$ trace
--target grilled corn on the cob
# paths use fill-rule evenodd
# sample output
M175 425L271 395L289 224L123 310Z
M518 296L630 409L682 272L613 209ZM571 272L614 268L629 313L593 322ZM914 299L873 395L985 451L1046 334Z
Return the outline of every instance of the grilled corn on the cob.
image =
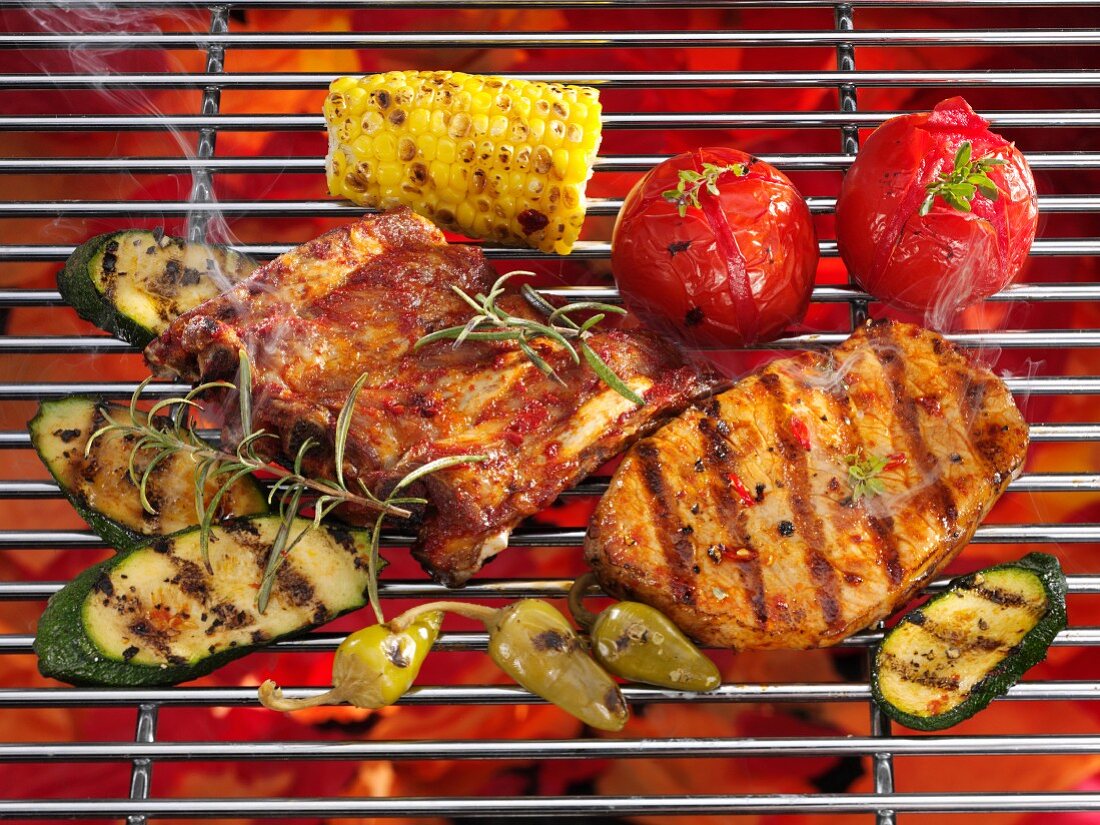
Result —
M473 237L531 246L543 251L568 254L577 238L585 216L585 190L601 139L600 105L596 89L443 71L397 71L368 76L336 78L323 107L330 138L326 167L330 193L369 207L384 208L403 204L445 228Z

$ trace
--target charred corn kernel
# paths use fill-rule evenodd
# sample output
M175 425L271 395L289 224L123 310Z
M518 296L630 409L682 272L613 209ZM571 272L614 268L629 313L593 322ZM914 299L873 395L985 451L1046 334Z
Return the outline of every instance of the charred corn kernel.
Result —
M362 77L342 77L333 81L323 109L331 140L326 165L329 192L362 205L387 207L407 205L446 228L471 236L565 254L572 249L584 220L586 187L600 142L601 109L596 89L451 72L396 71Z

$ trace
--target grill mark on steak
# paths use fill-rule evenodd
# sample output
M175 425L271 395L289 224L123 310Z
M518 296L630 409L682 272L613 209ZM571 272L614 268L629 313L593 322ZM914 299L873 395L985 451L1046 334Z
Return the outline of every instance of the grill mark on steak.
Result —
M771 420L771 428L777 436L777 448L786 465L786 493L797 531L805 543L806 549L805 557L823 617L830 631L835 631L842 626L837 572L817 548L825 546L823 524L814 512L810 499L807 452L794 440L786 423L785 399L779 376L765 371L760 377L760 382L769 396L768 413Z
M889 516L879 517L863 507L863 514L875 545L876 559L886 574L891 584L899 584L904 578L905 572L900 560L893 518ZM829 412L846 442L850 445L852 454L859 454L865 447L860 431L850 423L853 413L849 396L837 383L828 390L828 396L836 408Z
M680 526L672 516L672 508L667 497L667 491L658 448L651 441L647 440L637 444L637 454L644 482L651 499L652 510L659 528L656 532L664 550L664 554L670 571L671 585L675 599L682 604L694 604L694 589L691 579L691 565L694 555L692 540L680 531Z
M699 420L698 429L707 443L708 454L721 473L711 473L711 493L718 506L720 517L726 528L734 532L738 540L745 549L752 551L752 542L740 517L740 506L729 493L727 486L721 481L727 472L738 472L735 463L730 460L728 443L714 427L712 420L709 416ZM768 620L766 589L758 553L750 552L748 559L736 555L725 557L725 561L736 565L753 608L753 614L757 627L764 628Z
M930 509L933 516L950 532L957 523L958 513L954 498L944 482L939 460L925 439L921 430L917 402L907 388L904 362L896 355L901 346L896 337L894 325L876 325L871 330L873 344L871 351L880 364L887 383L893 410L893 415L907 440L908 454L923 477L924 488L921 492L924 507Z

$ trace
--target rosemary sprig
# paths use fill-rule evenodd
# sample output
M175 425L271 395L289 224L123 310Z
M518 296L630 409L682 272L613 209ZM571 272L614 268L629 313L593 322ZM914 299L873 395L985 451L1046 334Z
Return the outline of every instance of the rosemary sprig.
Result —
M95 441L111 432L134 441L129 460L129 476L137 488L143 508L150 513L156 512L148 497L148 483L156 466L174 455L187 455L197 464L195 475L195 507L200 529L200 553L208 571L214 573L209 554L209 542L220 502L238 480L261 471L276 477L269 490L269 504L278 499L281 524L266 563L257 598L257 610L262 614L266 609L279 568L304 535L323 521L338 505L349 504L380 512L372 535L371 560L371 601L377 612L378 539L384 517L409 518L408 506L426 503L424 499L396 496L397 492L428 473L458 464L484 460L484 456L454 456L424 465L402 479L385 501L378 498L359 478L353 491L344 476L343 465L355 402L367 376L362 376L355 384L338 416L334 447L337 479L317 479L306 476L302 470L307 453L318 444L308 437L299 448L290 469L262 457L257 451L260 441L276 437L273 433L252 429L251 369L246 353L240 353L240 385L224 381L205 382L184 395L160 400L146 414L138 410L138 401L150 378L139 384L129 403L129 422L113 420L109 411L103 411L108 423L92 434L85 449L88 456ZM243 438L232 452L205 442L196 434L194 412L204 409L197 398L211 389L238 390ZM294 518L308 505L315 511L309 524L293 536ZM137 472L142 453L150 456L142 472ZM207 502L207 487L212 483L217 486Z
M931 209L937 196L941 197L948 205L960 212L968 213L972 211L972 200L979 191L991 200L996 200L1000 194L996 183L987 175L995 167L1004 165L1005 161L988 155L980 158L972 158L972 144L968 141L963 141L958 147L953 160L953 168L948 172L942 173L926 187L927 194L919 209L919 215L926 216Z
M530 343L540 337L549 338L564 348L575 364L579 364L582 357L591 369L611 388L638 406L644 406L645 401L624 382L591 347L588 342L596 325L605 319L608 313L625 315L627 311L620 307L598 302L574 302L555 308L526 283L521 289L521 294L530 305L547 316L545 323L511 315L496 303L504 292L507 281L518 275L531 276L535 273L524 271L512 271L498 278L487 295L479 294L472 297L456 286L451 287L459 297L476 312L465 325L446 328L424 335L414 345L414 351L439 340L453 340L456 347L467 341L513 341L540 372L559 383L565 384L551 365L536 352ZM579 324L570 315L579 312L596 312Z
M885 488L880 476L889 462L889 458L885 456L872 456L866 457L861 453L858 454L848 454L845 458L848 468L849 481L852 487L852 498L857 501L865 497L871 497L882 493Z
M701 173L691 169L683 169L678 172L679 181L676 189L662 191L662 198L677 206L680 217L686 217L688 207L701 208L700 195L703 189L715 196L719 195L718 180L723 175L729 173L739 176L745 175L747 171L746 164L736 163L721 166L710 163L703 163Z

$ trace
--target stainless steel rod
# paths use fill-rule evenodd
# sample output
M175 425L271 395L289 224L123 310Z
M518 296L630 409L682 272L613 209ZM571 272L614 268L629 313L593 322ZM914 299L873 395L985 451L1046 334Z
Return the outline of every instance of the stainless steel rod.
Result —
M1026 473L1011 482L1007 488L1009 492L1026 493L1070 492L1100 492L1100 474L1078 473ZM59 485L54 481L27 480L0 480L0 499L40 500L61 498ZM581 484L569 490L564 491L563 495L580 496L602 495L606 491L609 479L605 477L592 477Z
M12 157L0 159L0 173L37 174L55 174L61 172L76 174L95 174L112 173L138 174L189 173L195 169L206 169L213 172L255 173L285 173L289 172L318 173L324 171L324 159L320 157L224 157L216 158L172 157L120 157L98 158ZM759 158L782 169L793 170L844 170L852 163L852 156L844 154L758 154ZM1100 169L1100 152L1038 152L1025 155L1032 169ZM667 159L669 155L616 155L597 158L593 166L596 171L644 171Z
M887 805L898 813L1064 812L1100 810L1100 794L1085 792L1052 793L828 794L813 795L631 796L562 796L405 798L389 797L156 799L140 801L108 799L82 800L29 800L20 803L0 802L0 818L116 818L135 814L196 819L235 817L262 817L267 818L394 817L409 818L446 817L481 820L491 817L567 817L718 814L747 815L872 813Z
M138 744L126 742L38 743L0 743L0 763L45 761L94 762L142 758L160 761L215 761L238 760L245 751L250 759L271 760L493 760L626 758L811 757L882 754L887 747L898 756L932 755L945 756L1037 754L1083 755L1100 753L1100 736L1084 734L1056 735L948 736L895 737L886 742L876 737L812 738L649 738L626 740L600 739L361 741L197 741Z
M564 598L573 584L571 579L544 580L506 579L502 580L476 580L466 585L461 592L462 598L479 599ZM380 596L386 599L428 600L455 597L455 590L424 580L383 580L380 584ZM47 599L63 587L65 582L50 582L0 581L0 601L27 601ZM1068 574L1068 593L1076 595L1100 595L1100 575ZM951 580L940 578L928 584L924 591L930 593L941 592ZM1073 633L1077 629L1070 629L1065 633ZM277 644L291 644L291 642L281 642Z
M346 639L344 634L318 632L300 638L275 642L264 649L280 652L313 653L331 653ZM488 635L484 632L450 632L441 633L432 650L439 652L457 652L486 651L488 646ZM1100 646L1100 627L1086 627L1068 629L1058 634L1053 644L1060 647L1091 647ZM0 634L0 654L29 654L33 652L34 636L29 634ZM872 648L882 640L882 632L868 631L847 637L838 647L847 648Z
M819 71L813 72L777 71L733 72L728 71L684 72L509 72L509 77L527 80L595 86L603 88L689 88L756 87L770 88L833 87L842 82L867 87L971 86L976 87L1057 87L1100 86L1100 72L1088 70L938 71ZM200 89L210 87L251 90L324 89L341 73L237 73L214 78L201 73L159 73L78 74L0 74L0 88L28 90L95 88L100 89L143 88Z
M195 32L52 33L22 32L0 34L0 48L37 49L205 49L215 46L243 49L377 48L388 49L428 48L439 49L538 48L715 48L836 46L847 42L857 46L934 46L945 47L966 45L1051 47L1100 44L1100 29L1002 29L992 28L971 30L865 30L845 32L822 30L643 31L631 32L616 31L446 32L421 31L371 32L277 32L212 34Z
M122 707L152 702L161 706L254 707L258 705L255 687L173 687L158 688L0 688L0 708L59 707ZM706 694L689 693L632 685L623 686L624 698L633 703L751 703L860 702L870 699L870 689L865 683L769 683L765 684L725 684ZM515 685L447 685L413 687L398 703L410 705L496 705L545 704L544 700ZM1030 701L1092 701L1100 699L1100 681L1030 681L1015 684L1002 699ZM327 689L319 687L285 687L284 694L292 699L318 696Z
M1100 523L1080 523L1074 524L1052 523L1048 524L989 524L978 527L972 542L978 544L1023 543L1045 544L1050 543L1087 543L1100 541ZM51 549L64 548L79 549L102 548L106 544L92 531L74 530L0 530L0 548L37 549ZM520 528L511 535L509 543L510 547L579 547L583 545L585 529L581 528ZM412 543L414 536L398 533L382 533L381 543L386 547L405 547Z
M1100 283L1079 282L1062 284L1021 284L1013 285L989 299L994 301L1071 300L1097 300L1100 293ZM602 259L610 257L611 245L605 241L581 241L576 244L568 257L545 253L527 248L484 246L482 251L491 259ZM1078 256L1100 256L1100 240L1087 238L1039 238L1032 245L1030 254L1035 257ZM76 247L64 245L0 245L0 261L63 261ZM847 301L869 300L870 296L842 286L817 286L814 291L814 300ZM292 249L294 244L235 244L236 249L259 258L270 258ZM836 241L823 240L818 243L819 253L824 257L837 257ZM0 296L13 295L15 300L26 301L23 305L34 305L34 300L19 297L20 290L0 290ZM62 303L55 293L42 290L26 290L58 304ZM568 288L581 291L585 287Z
M143 215L151 217L174 217L203 212L237 216L254 214L283 217L356 217L377 211L338 200L302 201L259 200L255 201L223 201L207 203L191 203L187 201L11 201L0 203L0 218L58 216L109 217L134 217ZM1076 213L1100 211L1100 195L1059 195L1038 197L1039 210L1050 213ZM587 215L612 216L617 214L623 202L617 198L601 198L589 200ZM835 198L809 197L805 199L812 213L829 214L835 210Z

